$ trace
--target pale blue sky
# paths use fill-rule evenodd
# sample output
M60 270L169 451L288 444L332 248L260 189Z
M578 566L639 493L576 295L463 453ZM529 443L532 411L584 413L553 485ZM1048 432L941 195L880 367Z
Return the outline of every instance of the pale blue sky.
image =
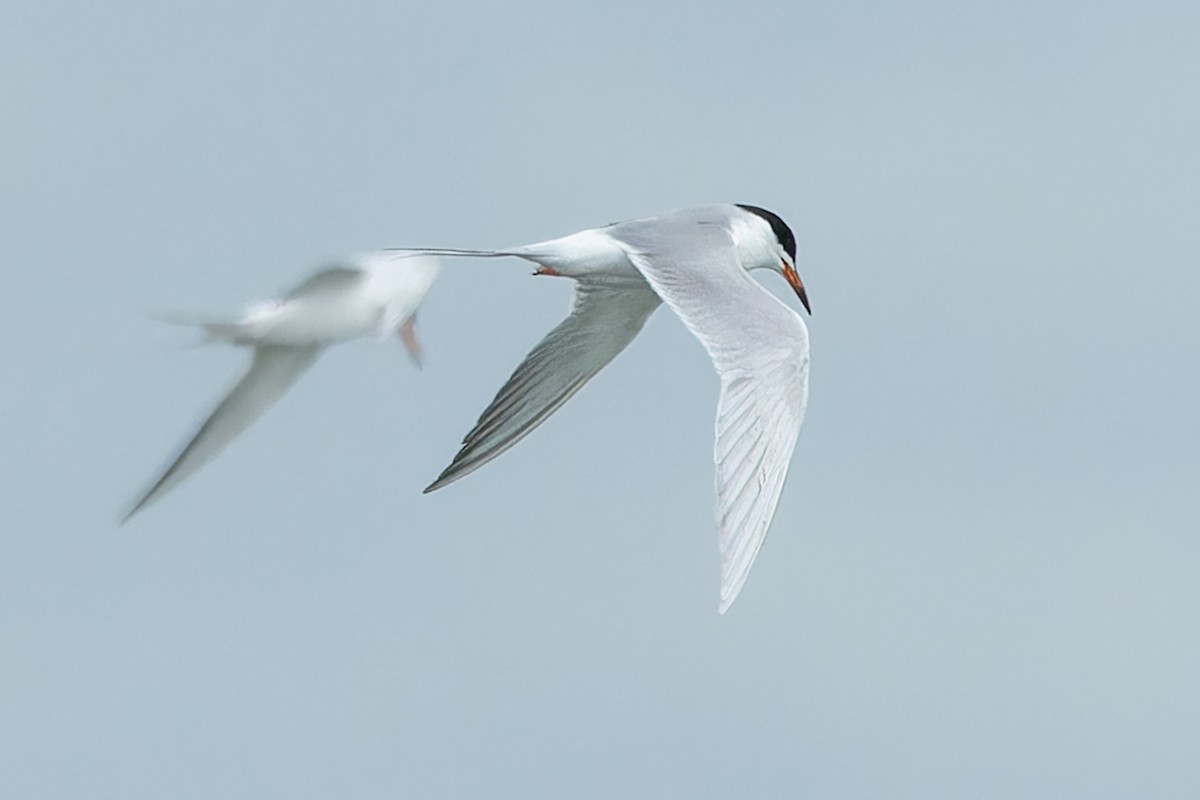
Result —
M8 2L0 10L0 224L6 248L0 353L8 374L0 423L3 543L0 581L0 796L25 798L630 797L1027 798L1184 797L1200 793L1200 431L1197 378L1200 229L1200 8L1193 3L884 3L464 3L420 8L402 4ZM772 531L737 605L719 618L710 459L717 382L704 352L669 313L658 312L631 348L526 442L456 485L421 496L506 375L565 310L570 287L511 262L448 263L422 312L428 366L416 373L397 343L358 343L330 353L282 403L208 468L122 529L114 520L240 368L239 352L183 349L190 337L147 318L154 309L230 310L285 287L332 256L385 245L504 246L711 200L759 203L793 225L813 306L811 407Z

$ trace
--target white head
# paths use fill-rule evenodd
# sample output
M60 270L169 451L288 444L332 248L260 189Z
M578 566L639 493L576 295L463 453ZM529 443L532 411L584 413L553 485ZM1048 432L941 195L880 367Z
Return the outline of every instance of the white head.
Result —
M740 259L747 269L770 268L782 274L794 291L807 311L811 312L804 285L795 269L796 242L793 232L779 216L763 208L745 204L736 204L745 214L736 220L733 232Z

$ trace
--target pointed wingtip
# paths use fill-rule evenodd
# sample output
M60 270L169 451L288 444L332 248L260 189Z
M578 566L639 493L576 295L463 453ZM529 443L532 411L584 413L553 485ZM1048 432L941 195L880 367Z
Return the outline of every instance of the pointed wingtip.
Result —
M741 584L733 583L727 583L723 581L720 591L720 600L718 606L718 613L724 616L739 596L741 589Z
M122 526L137 514L158 501L165 492L164 486L172 474L178 462L169 469L129 506L129 510L121 514L118 520L118 526Z
M122 527L136 514L141 510L141 505L138 505L126 512L119 515L116 521L116 527Z
M428 494L441 488L453 481L454 478L444 471L436 480L422 490L422 494Z

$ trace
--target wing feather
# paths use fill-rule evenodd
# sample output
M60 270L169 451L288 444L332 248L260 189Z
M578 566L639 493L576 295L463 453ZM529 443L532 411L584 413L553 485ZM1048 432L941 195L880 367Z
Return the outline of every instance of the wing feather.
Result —
M570 315L541 340L518 367L483 413L451 463L424 492L430 492L464 476L507 450L538 426L628 345L641 329L660 301L650 287L640 282L615 284L577 281Z
M217 455L225 446L257 419L284 394L313 362L323 348L316 346L289 346L261 345L256 348L249 367L223 400L215 408L171 463L136 502L122 520L126 520L180 483Z
M721 380L714 451L721 572L720 613L724 613L738 596L765 537L782 490L807 403L809 360L808 332L800 316L754 281L738 262L729 229L716 221L692 219L666 220L660 218L652 224L626 223L613 228L612 235L625 246L631 260L658 294L705 347Z

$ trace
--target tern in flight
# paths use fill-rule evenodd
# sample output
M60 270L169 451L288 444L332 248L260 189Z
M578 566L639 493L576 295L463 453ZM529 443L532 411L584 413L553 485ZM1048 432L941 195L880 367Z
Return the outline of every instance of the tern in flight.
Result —
M246 371L170 463L125 514L122 523L197 471L276 402L328 346L361 337L398 335L419 367L422 349L414 326L417 309L437 274L440 265L430 256L378 251L320 270L279 298L252 305L239 318L190 320L206 334L206 341L227 343L252 349L251 359Z
M708 351L720 379L714 459L721 568L720 613L725 612L741 590L773 517L805 412L809 366L808 329L799 314L760 286L748 273L755 269L772 269L782 274L810 314L805 288L795 268L796 244L792 231L776 214L752 205L713 204L586 230L557 239L497 251L424 249L415 252L439 255L488 257L514 256L537 264L536 274L567 277L575 280L571 313L526 356L470 431L452 462L425 492L445 486L495 458L538 426L631 342L660 303L665 302Z

